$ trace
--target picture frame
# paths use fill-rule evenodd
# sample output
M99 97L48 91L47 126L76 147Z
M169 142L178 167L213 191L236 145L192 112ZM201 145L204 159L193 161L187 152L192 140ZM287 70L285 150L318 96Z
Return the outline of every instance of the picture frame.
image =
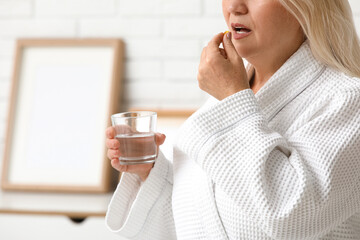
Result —
M108 192L113 189L116 179L116 174L106 156L107 149L105 145L105 129L111 125L110 116L119 111L122 97L122 88L124 44L121 39L18 39L16 45L15 59L4 152L1 187L6 190L94 193Z

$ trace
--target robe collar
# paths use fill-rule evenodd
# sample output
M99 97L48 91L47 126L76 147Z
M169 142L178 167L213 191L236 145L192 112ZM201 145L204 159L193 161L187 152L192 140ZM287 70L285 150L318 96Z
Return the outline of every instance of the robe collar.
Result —
M306 40L300 47L260 89L255 95L261 110L269 122L289 103L309 86L317 79L318 79L325 69L325 65L316 60L311 51L308 40Z

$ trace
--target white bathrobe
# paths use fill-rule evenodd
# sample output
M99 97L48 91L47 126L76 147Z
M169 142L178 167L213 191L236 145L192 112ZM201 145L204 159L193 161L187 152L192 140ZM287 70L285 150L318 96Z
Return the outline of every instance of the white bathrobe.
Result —
M108 208L106 224L112 231L130 239L170 240L175 239L212 239L216 240L231 239L259 240L264 239L348 239L360 239L360 79L350 77L315 60L306 41L265 84L255 95L251 89L243 90L220 101L212 99L189 118L181 127L174 149L173 163L169 162L161 152L146 181L141 185L139 178L132 174L124 173Z

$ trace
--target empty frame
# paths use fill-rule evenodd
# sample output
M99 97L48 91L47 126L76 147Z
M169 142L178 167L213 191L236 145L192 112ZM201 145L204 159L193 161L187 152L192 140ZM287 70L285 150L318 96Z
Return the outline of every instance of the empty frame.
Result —
M105 129L111 125L109 117L119 109L123 63L123 42L118 39L22 39L17 42L11 98L10 103L2 173L2 188L9 190L32 190L74 192L105 192L110 190L112 181L111 166L106 156L105 135Z

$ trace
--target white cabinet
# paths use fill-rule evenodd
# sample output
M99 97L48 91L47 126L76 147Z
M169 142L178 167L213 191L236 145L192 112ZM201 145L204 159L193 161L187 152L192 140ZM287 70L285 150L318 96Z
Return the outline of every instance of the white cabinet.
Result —
M74 223L66 216L49 215L15 214L0 214L0 240L21 240L25 239L42 240L80 240L84 239L89 240L125 240L125 239L109 231L105 225L105 221L104 217L88 217L81 223Z
M76 240L116 240L126 240L108 230L105 224L105 214L112 195L112 193L102 194L77 194L45 193L23 192L6 192L0 191L0 240L22 240L26 239L37 240ZM68 216L86 219L80 223L74 223Z

